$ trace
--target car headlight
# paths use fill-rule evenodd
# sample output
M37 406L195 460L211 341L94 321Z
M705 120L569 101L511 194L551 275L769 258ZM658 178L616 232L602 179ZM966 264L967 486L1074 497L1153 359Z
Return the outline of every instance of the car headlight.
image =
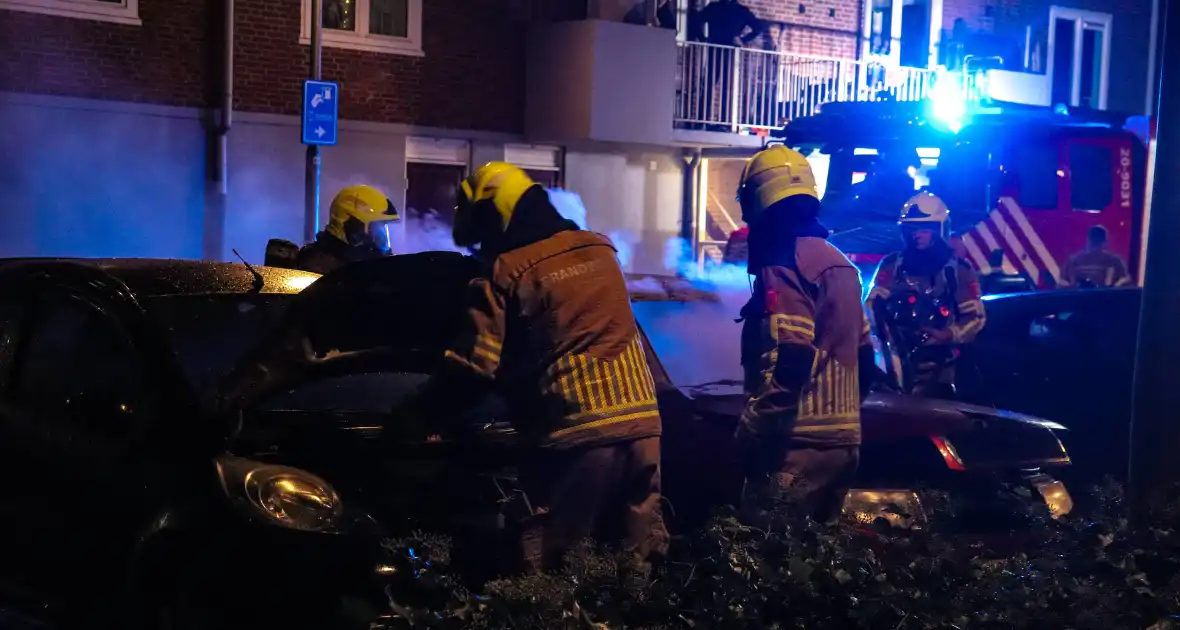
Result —
M275 524L297 530L321 532L333 529L343 516L343 505L337 493L327 481L306 471L290 467L267 464L237 457L225 456L215 460L222 487L230 497L249 505L251 511Z

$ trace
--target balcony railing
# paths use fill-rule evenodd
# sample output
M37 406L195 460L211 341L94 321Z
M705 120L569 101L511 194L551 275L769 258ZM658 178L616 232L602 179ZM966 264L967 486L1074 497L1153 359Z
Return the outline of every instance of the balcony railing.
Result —
M789 120L815 114L820 105L832 101L919 100L930 94L934 81L934 72L925 69L888 66L872 61L861 61L748 49L694 42L679 44L678 89L675 122L677 127L741 132L753 129L779 129Z

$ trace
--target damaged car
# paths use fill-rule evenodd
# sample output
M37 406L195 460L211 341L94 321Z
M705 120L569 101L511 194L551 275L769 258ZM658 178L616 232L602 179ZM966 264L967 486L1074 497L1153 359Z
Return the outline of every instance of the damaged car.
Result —
M149 627L378 627L391 616L383 539L416 529L472 533L471 539L494 543L517 499L513 470L522 453L503 404L492 396L466 418L484 434L478 443L427 439L428 428L401 423L388 412L435 372L463 317L463 288L478 269L472 259L455 253L428 252L354 264L323 277L298 271L199 261L39 259L0 261L0 377L0 459L10 483L0 505L14 530L6 540L3 586L73 620L91 621L113 601L128 601ZM845 507L849 518L921 528L925 517L918 489L932 487L976 496L983 512L1002 484L1023 486L1058 515L1072 508L1069 493L1051 472L1070 463L1053 422L987 408L876 392L865 403L861 476ZM724 293L674 278L631 277L631 291L664 421L664 481L672 526L689 527L704 519L713 505L733 501L742 483L731 436L745 398L735 377L738 327Z

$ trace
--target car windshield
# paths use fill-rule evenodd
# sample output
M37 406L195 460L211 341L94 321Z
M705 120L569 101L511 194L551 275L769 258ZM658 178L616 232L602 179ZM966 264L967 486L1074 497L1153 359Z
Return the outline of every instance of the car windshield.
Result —
M291 294L213 294L209 295L177 295L156 297L146 300L146 309L166 329L183 370L200 395L211 394L248 351L258 343L271 327L279 322L285 308L297 295Z

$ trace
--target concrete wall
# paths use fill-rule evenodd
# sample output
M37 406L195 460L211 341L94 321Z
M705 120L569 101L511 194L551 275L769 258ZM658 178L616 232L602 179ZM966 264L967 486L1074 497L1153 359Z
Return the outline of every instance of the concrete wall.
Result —
M676 153L608 147L566 149L565 187L581 196L587 210L587 221L590 229L610 235L625 253L627 271L649 273L667 272L664 259L668 240L679 235L683 180L682 161Z
M262 263L266 243L269 238L284 238L298 243L302 241L304 214L304 182L305 146L301 144L296 121L288 117L252 116L236 123L230 135L229 180L230 199L227 210L223 259L234 260L233 248L251 262ZM338 146L322 148L321 197L321 226L325 220L332 198L340 188L356 183L370 184L384 191L398 208L404 207L405 179L405 134L396 129L381 131L342 129Z
M107 256L201 258L204 208L205 142L202 126L194 111L167 107L120 107L114 104L0 93L0 120L6 121L0 144L0 256Z
M0 140L0 256L87 256L201 258L205 226L205 136L198 110L53 97L0 93L0 116L12 125ZM566 149L564 187L582 196L591 228L616 238L631 271L663 272L667 240L678 236L682 193L682 163L677 150L595 143ZM235 248L251 263L261 263L268 238L302 239L305 147L299 142L295 118L262 114L239 114L229 136L229 197L224 226L222 260L236 260ZM353 183L367 183L383 190L400 209L405 207L407 137L470 139L472 165L505 157L505 145L521 143L520 137L359 122L343 124L339 145L322 149L321 213L325 213L336 190ZM395 247L402 250L415 234L395 233Z
M534 30L529 39L525 135L539 142L600 141L671 145L677 56L674 32L669 30L598 20L557 23Z

